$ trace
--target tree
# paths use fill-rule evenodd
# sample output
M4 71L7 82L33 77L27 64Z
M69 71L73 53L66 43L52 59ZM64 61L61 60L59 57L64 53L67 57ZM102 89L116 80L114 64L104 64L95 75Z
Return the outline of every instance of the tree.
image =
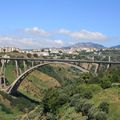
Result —
M31 53L27 53L27 57L30 58L32 57L32 54Z
M51 112L55 113L56 111L59 107L67 102L68 102L69 98L67 94L63 93L61 93L59 89L55 88L50 88L52 89L48 89L45 93L43 100L44 108L44 112Z
M38 58L38 54L33 54L33 57Z
M14 53L19 53L19 51L17 50L13 50Z

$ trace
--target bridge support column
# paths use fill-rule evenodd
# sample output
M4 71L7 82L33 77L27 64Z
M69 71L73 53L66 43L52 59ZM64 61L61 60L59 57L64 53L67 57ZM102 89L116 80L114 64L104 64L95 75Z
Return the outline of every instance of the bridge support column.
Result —
M95 59L95 56L92 56L92 60L94 63Z
M5 86L6 88L6 84L5 73L5 63L6 61L5 60L1 60L1 64L2 64L1 68L0 79L0 89L4 88Z
M107 67L107 71L109 69L111 64L108 64ZM109 56L108 59L109 63L111 60L111 56Z
M19 70L20 76L22 73L22 71L20 67Z
M2 76L0 76L0 89L2 89Z
M27 66L25 61L23 61L24 71L28 70L27 69Z
M4 72L4 70L5 60L1 60L1 65L2 63L1 70L1 74L5 73Z
M34 61L32 61L32 68L34 65Z
M3 80L3 86L5 89L6 85L6 76L5 78L6 74L5 76L5 69L7 68L4 68Z
M98 72L100 67L100 63L96 65L95 72L96 74Z
M90 70L92 65L92 63L88 63L87 70Z
M16 75L18 78L19 74L18 62L17 59L16 61L15 59L16 71Z

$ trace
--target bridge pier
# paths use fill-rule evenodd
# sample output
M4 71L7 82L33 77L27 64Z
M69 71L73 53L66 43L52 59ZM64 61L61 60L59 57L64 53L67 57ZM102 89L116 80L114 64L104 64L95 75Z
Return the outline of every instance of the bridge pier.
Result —
M0 76L0 89L2 89L2 76Z
M25 60L23 61L24 71L28 70L27 69L27 66Z
M100 67L100 63L98 64L96 64L95 73L98 73Z
M22 73L22 71L20 67L19 70L20 76Z
M92 63L88 63L87 70L90 70L92 65Z
M18 78L19 74L18 62L17 59L16 61L15 59L16 71L16 75Z
M34 61L32 61L32 68L34 65Z
M6 83L5 72L5 63L6 61L5 60L1 60L1 65L2 63L0 74L0 89L5 88L6 87Z
M3 86L5 89L6 85L6 76L5 78L6 74L5 76L5 70L6 68L4 66L4 70L3 79Z
M110 63L111 59L111 56L108 56L108 60ZM107 70L110 68L111 64L108 64L107 66Z
M4 75L2 76L0 76L0 89L2 89L6 88L6 79Z

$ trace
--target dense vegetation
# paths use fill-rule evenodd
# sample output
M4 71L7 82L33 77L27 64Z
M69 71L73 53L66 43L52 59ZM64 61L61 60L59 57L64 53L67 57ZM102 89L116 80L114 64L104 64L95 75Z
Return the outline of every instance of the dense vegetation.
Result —
M111 108L115 105L113 104L119 104L120 102L119 98L120 88L119 89L120 83L120 75L119 71L120 69L119 67L117 68L112 68L107 71L108 72L100 73L96 76L92 74L88 73L82 73L80 76L79 80L74 81L65 83L63 84L62 82L62 87L49 89L45 92L43 100L44 110L45 114L46 112L46 117L48 117L48 120L53 120L62 119L63 116L60 115L61 112L59 111L63 108L66 107L66 110L71 108L72 110L74 107L74 112L81 115L82 112L82 116L86 116L83 118L76 118L79 120L85 119L88 120L108 120L106 119L113 120L119 120L120 115L115 116L116 113L112 113L114 108ZM118 100L117 102L119 103L116 103L116 101L109 100L113 96ZM69 117L64 119L72 119L70 120L76 119L68 116ZM99 93L100 96L98 96ZM115 93L112 92L114 91ZM67 111L62 111L65 112Z

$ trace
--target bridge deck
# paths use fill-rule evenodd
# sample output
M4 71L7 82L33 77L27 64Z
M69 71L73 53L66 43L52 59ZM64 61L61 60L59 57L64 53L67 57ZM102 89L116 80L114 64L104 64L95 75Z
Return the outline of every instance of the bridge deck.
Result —
M55 62L74 62L87 63L91 63L104 64L120 64L120 62L106 61L93 61L87 60L83 60L77 59L79 60L71 59L47 59L33 58L4 58L0 57L0 60L24 60L37 61L42 61Z

